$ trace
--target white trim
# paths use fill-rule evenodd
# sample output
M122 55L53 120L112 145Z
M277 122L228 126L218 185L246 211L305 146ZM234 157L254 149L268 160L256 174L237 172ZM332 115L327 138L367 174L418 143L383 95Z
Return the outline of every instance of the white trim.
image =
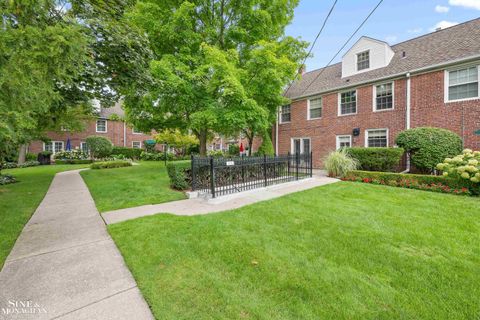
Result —
M135 147L134 147L134 143L139 143L139 145L138 149L141 149L142 147L142 142L140 141L132 141L132 148L137 148Z
M389 129L387 128L373 128L371 129L366 129L365 132L364 145L365 147L369 147L368 144L368 132L371 131L382 130L386 130L386 138L387 142L386 147L389 147Z
M477 63L473 63L471 64L465 64L445 69L444 72L444 103L451 103L458 102L475 100L480 99L480 65ZM463 99L449 100L449 73L455 71L457 71L477 66L477 86L478 90L477 93L477 97L465 98ZM467 84L472 83L476 83L474 82L468 82Z
M351 148L352 146L352 135L336 135L336 150L340 149L340 143L339 138L344 137L348 137L349 139L349 143Z
M315 96L317 97L312 97L308 99L307 100L307 120L317 120L322 118L323 112L323 97L321 96ZM320 99L321 103L320 109L321 111L321 117L311 118L310 111L310 101L313 100L317 100L315 99Z
M291 146L290 151L291 149L291 154L294 154L294 140L299 139L300 141L300 150L303 150L304 146L304 140L309 140L310 153L312 150L311 138L309 137L292 137L291 140Z
M61 152L65 150L65 145L64 141L53 141L53 140L48 143L51 144L52 150L52 154L53 154L57 153L55 151L55 143L61 143L62 145L60 153ZM45 148L46 144L47 143L43 142L43 151L47 151L46 150Z
M96 120L96 133L107 133L108 131L108 123L107 119L101 118L100 118ZM98 123L99 119L101 121L105 121L105 131L98 131Z
M380 112L391 111L395 109L395 81L386 81L388 82L383 82L375 84L372 86L373 88L372 92L373 112ZM376 101L376 91L377 86L388 84L392 83L392 108L386 109L377 110Z
M358 112L358 91L356 87L355 89L347 90L345 90L338 92L337 97L337 116L343 116L356 115ZM355 91L356 103L355 108L356 112L355 113L341 114L341 94L344 93L349 92L353 92L351 91Z

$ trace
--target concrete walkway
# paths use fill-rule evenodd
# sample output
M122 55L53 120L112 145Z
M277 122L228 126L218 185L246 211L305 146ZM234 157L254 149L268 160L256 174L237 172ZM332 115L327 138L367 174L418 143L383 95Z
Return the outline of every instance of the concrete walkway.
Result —
M107 224L111 224L140 217L163 213L167 213L177 215L197 215L217 212L234 209L257 202L275 198L288 194L336 182L340 180L326 177L323 172L316 172L313 178L275 185L264 188L253 190L207 200L201 198L197 198L177 201L154 205L148 205L106 212L102 214L104 219Z
M122 257L109 235L90 194L78 171L70 171L57 174L53 180L47 194L21 233L0 274L0 319L140 319L154 319Z

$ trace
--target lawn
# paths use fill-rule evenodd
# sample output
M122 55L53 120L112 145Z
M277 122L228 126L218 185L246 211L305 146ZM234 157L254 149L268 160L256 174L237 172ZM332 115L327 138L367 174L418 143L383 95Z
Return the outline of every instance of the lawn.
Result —
M349 182L340 182L223 213L189 217L157 215L110 225L109 231L120 249L141 290L157 319L476 319L480 317L480 199Z
M163 162L155 161L150 162L142 162L138 165L124 168L95 170L83 171L81 174L89 189L94 199L98 210L101 212L150 204L156 204L171 201L185 199L185 193L173 190L169 186L169 179Z
M44 197L55 174L58 172L86 167L89 165L53 165L49 166L41 166L18 169L2 170L2 173L8 173L14 175L19 182L12 184L0 186L0 269L24 226L36 209Z

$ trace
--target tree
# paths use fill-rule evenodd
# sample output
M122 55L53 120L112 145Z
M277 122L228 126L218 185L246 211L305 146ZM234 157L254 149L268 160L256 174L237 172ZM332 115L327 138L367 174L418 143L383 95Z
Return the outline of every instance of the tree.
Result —
M150 67L153 78L153 85L132 91L133 95L126 96L125 104L128 118L144 131L154 129L175 128L192 131L199 140L201 154L205 156L208 136L213 132L229 135L237 134L242 131L251 136L266 129L272 121L277 106L285 102L282 92L289 80L296 75L300 61L304 56L305 43L284 35L284 28L291 20L298 0L206 0L176 1L153 0L138 2L128 15L133 23L144 30L149 38L154 57Z
M182 155L186 153L186 149L194 145L198 145L198 139L194 136L189 134L185 134L181 132L177 129L175 130L167 129L155 135L155 139L158 143L162 144L166 143L170 146L180 149L182 151Z
M111 141L108 139L104 137L100 136L90 136L86 138L86 141L91 158L94 159L102 158L106 157L110 155L113 149L113 145Z

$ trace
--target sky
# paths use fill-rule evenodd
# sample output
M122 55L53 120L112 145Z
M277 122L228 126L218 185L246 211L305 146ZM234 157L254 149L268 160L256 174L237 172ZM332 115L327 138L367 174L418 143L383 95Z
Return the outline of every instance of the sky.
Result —
M385 0L336 59L333 63L340 61L343 54L363 35L385 41L392 45L434 31L437 26L446 27L480 17L480 0ZM329 19L312 52L313 56L306 61L307 72L325 66L380 0L338 0L337 4ZM300 4L296 7L293 21L286 29L286 34L312 43L334 1L335 0L300 0Z

